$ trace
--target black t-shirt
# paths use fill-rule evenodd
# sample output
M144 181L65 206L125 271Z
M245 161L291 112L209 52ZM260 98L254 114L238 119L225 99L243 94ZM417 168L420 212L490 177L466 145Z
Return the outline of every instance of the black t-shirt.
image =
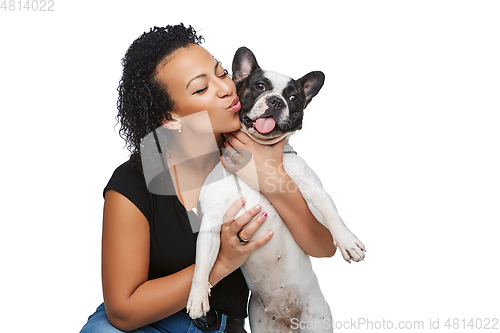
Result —
M198 218L193 211L187 212L182 204L175 195L157 195L150 192L147 188L144 176L140 171L132 167L130 159L115 170L103 193L112 189L127 197L144 215L149 222L150 230L150 253L149 280L169 275L179 271L195 263L195 254L198 232L193 232L190 222ZM247 314L246 310L249 292L245 280L239 268L218 283L212 288L210 300L211 307L233 318L245 318ZM155 183L173 187L170 175L167 170L158 176L162 180Z

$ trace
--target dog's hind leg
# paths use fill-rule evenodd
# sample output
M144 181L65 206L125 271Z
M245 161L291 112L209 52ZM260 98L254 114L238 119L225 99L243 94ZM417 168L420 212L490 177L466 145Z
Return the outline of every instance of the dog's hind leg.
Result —
M291 328L290 323L285 323L284 319L277 318L265 311L265 309L253 293L250 298L249 305L249 319L251 331L253 333L267 333L271 332L276 333L297 333L301 331Z
M317 288L311 288L309 294L308 292L301 302L302 308L297 318L292 318L292 323L293 327L299 327L301 333L333 333L333 325L331 313L329 306L322 293L318 284Z

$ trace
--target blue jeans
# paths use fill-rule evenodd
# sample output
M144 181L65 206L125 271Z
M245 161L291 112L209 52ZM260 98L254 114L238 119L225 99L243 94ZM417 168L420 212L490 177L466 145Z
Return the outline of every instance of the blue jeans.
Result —
M160 332L171 333L201 333L202 331L197 328L189 316L184 311L180 311L168 317L154 323L132 331L135 333L156 333ZM96 312L89 317L88 321L79 333L116 333L123 332L113 327L109 321L105 311L104 303L97 308ZM227 319L226 315L222 314L220 329L211 332L218 332L223 333L225 329Z

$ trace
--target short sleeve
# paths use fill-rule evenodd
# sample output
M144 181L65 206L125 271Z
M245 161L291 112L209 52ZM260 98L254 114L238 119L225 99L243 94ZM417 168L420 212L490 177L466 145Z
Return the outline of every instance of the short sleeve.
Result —
M125 196L127 198L141 211L149 222L151 218L151 207L152 195L148 190L145 183L144 175L138 170L132 167L131 161L127 161L121 165L113 172L112 176L103 191L103 195L104 197L107 190L114 190Z

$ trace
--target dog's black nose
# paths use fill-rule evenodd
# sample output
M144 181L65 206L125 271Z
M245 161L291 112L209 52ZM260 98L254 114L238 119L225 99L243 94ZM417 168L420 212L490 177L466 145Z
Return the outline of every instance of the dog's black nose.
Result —
M283 101L282 99L276 96L271 96L267 99L267 103L268 107L273 109L274 110L278 110L282 108L284 106Z

